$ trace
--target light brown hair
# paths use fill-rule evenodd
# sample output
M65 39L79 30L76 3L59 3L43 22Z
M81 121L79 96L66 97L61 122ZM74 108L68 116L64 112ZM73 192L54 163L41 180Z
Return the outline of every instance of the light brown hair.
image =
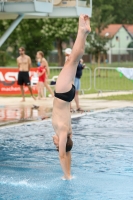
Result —
M18 48L25 52L25 48L23 47Z
M44 53L41 51L36 52L41 55L43 57L44 57Z

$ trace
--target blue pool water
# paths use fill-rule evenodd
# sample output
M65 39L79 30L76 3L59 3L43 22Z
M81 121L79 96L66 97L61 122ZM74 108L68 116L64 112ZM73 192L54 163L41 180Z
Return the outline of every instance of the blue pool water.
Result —
M74 177L71 181L65 181L61 180L62 173L59 162L57 152L52 142L53 129L50 121L44 121L16 126L8 127L0 129L0 200L132 200L133 198L133 113L133 108L126 108L122 109L96 113L78 118L72 120L74 146L72 152L72 173Z

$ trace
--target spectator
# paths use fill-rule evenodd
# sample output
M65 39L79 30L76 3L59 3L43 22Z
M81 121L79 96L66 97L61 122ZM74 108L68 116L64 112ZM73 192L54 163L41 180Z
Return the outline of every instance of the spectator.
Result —
M85 64L83 64L83 59L80 59L80 61L78 65L76 74L74 82L75 88L76 89L75 96L74 101L75 99L76 106L76 110L79 111L84 111L80 108L79 101L79 93L81 82L80 80L82 76L82 71L85 67Z
M30 81L29 72L31 65L31 59L27 54L26 56L24 47L20 47L19 49L19 53L20 55L17 59L17 63L19 71L18 76L18 85L20 85L20 88L22 96L22 102L26 101L25 100L24 91L24 87L22 86L26 85L28 88L31 95L34 100L36 100L35 96L33 95L31 86L30 85Z
M38 90L38 99L44 98L44 84L46 77L46 71L45 66L41 65L40 64L40 68L39 66L37 71L38 75L38 82L37 86Z
M44 81L44 85L51 94L53 98L54 96L54 94L50 86L48 85L47 81L48 75L49 77L50 72L47 60L44 58L44 55L42 51L38 51L36 57L38 61L38 67L40 63L40 66L43 66L45 68L46 72L46 77Z
M79 111L84 111L80 108L79 101L79 97L80 83L80 79L82 76L82 71L85 67L85 64L83 64L83 59L80 59L80 61L77 68L76 75L74 80L75 90L76 88L75 96L74 101L75 99L76 106L76 110ZM66 62L70 55L72 51L72 50L71 48L67 48L65 51L65 62ZM72 112L74 111L70 103L70 111Z

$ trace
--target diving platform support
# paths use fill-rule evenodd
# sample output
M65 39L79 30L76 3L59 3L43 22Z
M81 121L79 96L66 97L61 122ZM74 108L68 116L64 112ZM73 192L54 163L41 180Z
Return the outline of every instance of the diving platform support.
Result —
M0 48L6 40L11 34L18 25L22 20L24 18L24 14L20 14L22 15L18 15L18 16L14 21L9 27L6 31L2 36L0 39Z

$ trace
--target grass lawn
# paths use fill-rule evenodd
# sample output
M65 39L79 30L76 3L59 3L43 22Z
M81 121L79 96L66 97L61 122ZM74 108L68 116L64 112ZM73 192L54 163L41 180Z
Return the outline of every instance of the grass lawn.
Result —
M104 97L100 97L96 99L99 99L112 100L120 100L129 101L133 101L133 94L129 94L127 95L119 95Z

